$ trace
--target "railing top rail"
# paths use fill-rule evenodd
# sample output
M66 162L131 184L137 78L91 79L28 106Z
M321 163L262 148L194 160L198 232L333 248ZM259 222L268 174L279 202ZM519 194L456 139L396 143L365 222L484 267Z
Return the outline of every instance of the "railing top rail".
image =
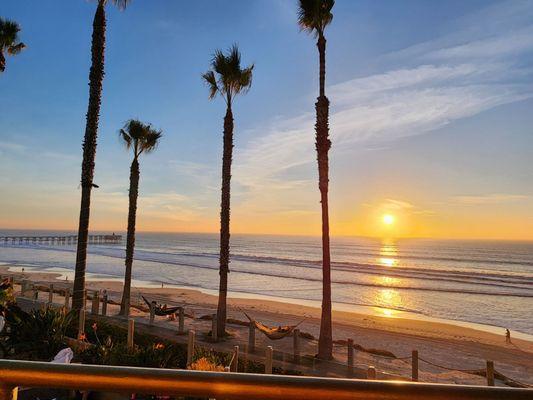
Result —
M301 399L312 400L325 399L406 400L421 399L488 400L492 399L527 400L533 399L533 389L527 389L419 383L391 381L379 381L268 375L194 371L87 365L68 365L26 361L0 360L0 392L4 392L11 387L19 386L76 389L89 389L102 391L172 395L183 395L239 399L292 400Z

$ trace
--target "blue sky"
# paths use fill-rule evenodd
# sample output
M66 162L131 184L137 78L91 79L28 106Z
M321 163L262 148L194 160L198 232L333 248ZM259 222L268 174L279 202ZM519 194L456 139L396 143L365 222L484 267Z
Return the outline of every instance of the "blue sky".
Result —
M379 213L396 212L400 221L397 234L407 236L533 238L532 182L533 70L533 1L360 1L336 0L333 22L327 30L327 93L331 102L331 213L333 233L375 235L380 233L374 222ZM140 230L191 231L217 231L224 104L221 100L209 101L200 75L208 69L212 51L239 43L245 64L255 63L252 90L235 102L235 149L232 201L233 231L246 232L318 234L320 222L313 137L314 106L317 90L317 53L313 38L299 31L296 21L296 0L208 1L133 0L123 13L108 5L106 70L96 166L92 229L125 230L130 155L122 149L116 133L127 118L138 118L164 130L161 147L141 161ZM81 147L87 102L91 26L95 2L64 0L41 2L3 0L0 14L22 24L21 38L29 47L17 57L9 57L6 71L0 78L0 228L76 228L78 211Z

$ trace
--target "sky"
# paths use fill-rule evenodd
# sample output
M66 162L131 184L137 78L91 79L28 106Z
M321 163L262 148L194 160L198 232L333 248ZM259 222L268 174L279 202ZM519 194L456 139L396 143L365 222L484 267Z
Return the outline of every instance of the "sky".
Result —
M330 100L330 215L332 235L533 240L533 1L448 0L444 2L405 0L336 0L332 24L327 29L327 95ZM244 65L255 64L252 89L234 101L235 141L232 182L232 233L251 233L320 235L321 222L314 137L314 105L318 90L318 56L314 38L297 28L297 0L194 1L133 0L124 12L109 4L105 75L96 164L90 230L125 231L127 223L130 154L121 145L116 131L130 118L138 118L164 131L159 149L142 157L137 229L141 231L218 232L224 103L221 98L210 101L200 75L208 69L213 51L239 44ZM8 57L6 72L0 76L0 228L29 229L76 229L79 215L81 156L88 96L91 26L95 8L94 1L55 0L51 1L1 0L0 16L19 21L27 49L16 57ZM383 224L384 214L393 215L393 224Z

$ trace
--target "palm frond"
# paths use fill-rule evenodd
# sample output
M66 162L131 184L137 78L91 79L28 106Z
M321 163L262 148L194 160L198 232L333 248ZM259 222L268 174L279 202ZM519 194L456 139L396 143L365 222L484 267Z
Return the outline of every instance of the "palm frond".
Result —
M209 98L212 99L219 92L229 104L234 96L234 95L246 92L251 87L252 77L253 65L245 68L241 68L241 55L237 45L235 44L228 50L227 54L218 49L214 52L211 64L212 69L203 75L203 79L207 82L210 88L210 93Z
M112 0L113 4L119 8L120 10L124 10L127 6L131 0Z
M21 28L20 28L19 24L13 21L2 18L0 18L0 47L5 48L16 45L19 40L18 34L19 34Z
M299 0L298 21L301 29L310 33L313 33L317 36L323 34L326 26L332 21L333 15L331 11L336 0Z
M156 148L160 138L162 137L162 131L154 129L151 124L142 122L136 119L130 119L125 123L123 128L119 130L119 134L127 148L133 148L134 156L136 158L144 152L148 153L152 151Z
M8 47L7 50L8 54L13 55L19 54L26 46L24 43L21 42L14 45Z
M141 152L149 153L156 149L156 148L159 143L159 141L162 136L162 131L157 131L155 130L151 129L149 130L151 131L147 132L141 147Z
M129 135L124 129L120 129L119 132L119 138L122 139L123 142L126 148L128 149L131 147L132 143L132 139Z
M202 75L202 77L209 87L210 91L209 95L209 99L213 99L215 97L219 90L218 86L214 72L210 70L211 71L209 71Z

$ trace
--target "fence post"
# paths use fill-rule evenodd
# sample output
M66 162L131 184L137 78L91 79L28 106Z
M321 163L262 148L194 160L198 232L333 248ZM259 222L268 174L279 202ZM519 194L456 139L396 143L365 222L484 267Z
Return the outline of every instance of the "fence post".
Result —
M376 378L376 370L374 366L369 366L367 372L367 379L371 380L375 380Z
M239 346L235 344L234 348L233 370L234 372L238 372L238 368L239 350Z
M217 321L217 314L212 314L212 322L211 337L214 342L217 342L218 340Z
M494 362L492 361L487 360L486 363L486 369L487 385L489 386L493 386L495 385L494 376Z
M128 349L133 349L134 345L134 330L135 322L133 319L129 319L128 322L127 342L127 345Z
M24 297L27 290L28 282L27 280L22 280L21 283L21 296Z
M108 296L106 291L104 291L102 299L102 308L101 312L103 316L106 316L107 314L107 308L108 300Z
M97 291L96 290L93 294L92 303L91 314L94 315L98 315L99 311L99 302L100 304L99 292Z
M179 307L178 310L178 332L179 334L183 334L184 332L184 309L183 307Z
M418 379L419 371L419 367L418 352L417 350L413 350L412 353L412 381L417 382L419 378Z
M299 364L300 362L300 330L298 329L294 329L293 334L293 359L294 363Z
M347 376L348 378L352 378L353 376L354 358L354 354L353 339L348 339L347 342L347 369L348 367Z
M248 353L254 353L255 351L255 323L254 325L251 321L249 324L248 347Z
M36 302L38 299L39 292L38 289L34 289L33 292L33 298Z
M68 288L66 288L64 294L64 307L66 311L69 309L69 303L70 293L70 289Z
M49 291L49 296L48 303L51 305L53 302L53 295L54 293L53 284L50 284Z
M188 338L187 359L187 366L188 366L192 363L194 354L195 340L195 331L193 330L189 330L188 334Z
M153 300L150 304L150 319L149 321L150 325L153 325L155 317L155 308L156 302L154 301Z
M272 374L273 364L273 347L271 346L267 346L265 354L265 374Z
M84 297L83 302L83 310L87 310L87 289L84 289L83 294Z
M79 310L78 330L78 337L79 339L81 335L85 333L85 310Z

